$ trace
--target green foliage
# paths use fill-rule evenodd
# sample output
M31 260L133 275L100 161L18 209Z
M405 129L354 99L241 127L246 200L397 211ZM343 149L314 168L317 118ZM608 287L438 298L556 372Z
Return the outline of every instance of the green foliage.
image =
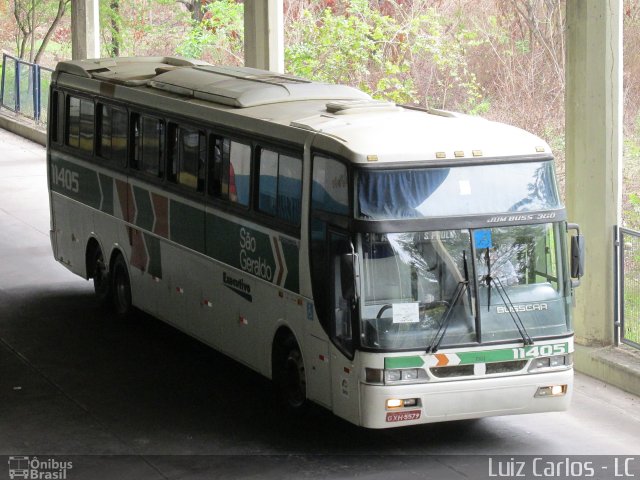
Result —
M243 59L244 37L244 12L243 5L232 0L218 0L207 5L201 22L193 22L192 28L177 49L177 53L187 57L205 59L213 63L242 63Z
M467 111L482 112L489 106L483 100L476 78L468 69L464 54L465 48L478 40L473 33L460 27L453 28L451 24L432 7L415 14L406 10L405 15L388 16L371 7L368 0L347 0L344 14L336 14L329 8L319 12L308 8L290 28L296 38L290 38L285 52L286 70L293 74L319 81L354 85L378 98L383 98L399 103L424 103L428 97L439 107L445 107L451 102Z
M625 213L626 219L628 224L630 228L636 229L640 229L640 196L636 193L630 193L627 198L629 206Z

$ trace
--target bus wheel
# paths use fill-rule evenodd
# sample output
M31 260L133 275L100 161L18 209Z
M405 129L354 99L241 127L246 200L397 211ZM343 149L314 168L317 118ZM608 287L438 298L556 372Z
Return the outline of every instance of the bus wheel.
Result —
M114 261L112 269L112 284L113 300L112 302L115 313L120 317L125 318L132 312L132 304L130 280L126 263L124 259L121 255L117 255Z
M100 248L98 246L94 251L91 264L92 266L92 274L94 289L98 301L102 304L106 304L110 298L111 288L109 274L105 263L103 254Z
M298 344L293 336L287 336L280 346L279 351L276 368L274 372L274 382L275 380L278 395L281 405L293 410L300 410L306 403L306 387L305 370L302 356Z

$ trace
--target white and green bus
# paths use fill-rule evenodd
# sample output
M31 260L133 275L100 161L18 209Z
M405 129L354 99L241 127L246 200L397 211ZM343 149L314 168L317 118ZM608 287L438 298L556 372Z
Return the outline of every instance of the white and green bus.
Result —
M112 304L117 315L125 316L135 307L165 321L273 380L282 402L293 411L313 401L358 426L381 428L499 415L566 410L572 391L572 292L582 271L582 236L572 235L558 194L551 151L542 139L510 126L444 111L416 109L374 100L359 90L248 68L214 66L188 59L155 57L59 62L52 79L47 153L51 211L51 241L55 258L73 272L93 281L98 300Z

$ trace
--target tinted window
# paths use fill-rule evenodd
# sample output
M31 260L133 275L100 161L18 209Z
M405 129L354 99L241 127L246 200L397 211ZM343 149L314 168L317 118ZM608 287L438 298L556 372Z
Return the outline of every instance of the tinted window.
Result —
M80 119L80 99L75 97L68 97L66 121L67 133L67 137L66 141L67 145L74 147L79 147Z
M293 224L299 224L301 208L302 164L301 159L265 149L261 149L260 156L259 201L258 208L263 212L281 219Z
M131 119L132 151L131 167L149 174L156 176L163 176L162 159L162 155L164 148L164 121L151 117L132 114Z
M209 183L208 192L213 196L246 206L249 206L250 192L251 146L225 138L212 136L210 142Z
M124 165L127 148L127 115L124 110L117 108L112 108L111 114L112 116L111 133L112 137L111 148L111 158Z
M80 131L79 148L83 151L91 153L93 150L94 122L94 105L91 101L82 99L80 102Z
M94 105L92 101L70 96L68 98L66 113L67 125L66 145L78 148L83 151L91 153L93 149L94 121Z
M333 159L320 156L315 156L313 166L312 201L312 208L325 211L344 215L348 214L348 205L349 203L347 166Z
M358 191L359 215L364 218L373 219L418 218L457 215L489 214L507 212L523 212L562 208L556 187L552 161L539 162L441 168L432 168L397 170L362 170L358 176Z
M58 142L58 125L59 119L58 115L59 93L58 91L52 91L51 108L51 114L49 115L50 121L50 126L51 138L52 142Z
M206 143L204 134L197 130L179 127L174 124L169 124L168 169L168 179L171 181L198 191L204 191L205 166L206 152Z
M99 131L98 138L99 140L96 145L98 155L105 159L123 163L124 155L126 151L126 114L124 110L108 105L99 105L98 110L98 125Z

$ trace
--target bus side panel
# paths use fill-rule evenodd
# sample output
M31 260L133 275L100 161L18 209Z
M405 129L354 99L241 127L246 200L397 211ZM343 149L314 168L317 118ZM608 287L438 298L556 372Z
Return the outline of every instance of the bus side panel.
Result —
M86 272L84 251L79 238L87 238L81 232L81 226L82 218L88 216L87 210L79 206L72 201L58 194L53 194L51 198L55 221L54 229L53 233L57 247L57 260L63 264L73 272L84 277ZM90 222L90 217L85 220Z
M337 415L355 424L360 424L359 411L359 373L357 367L339 351L335 345L330 344L331 357L332 385L332 394L333 412Z
M307 385L307 394L308 398L329 408L331 407L332 397L330 363L329 342L318 338L312 335L307 335L306 340L306 352L307 352L305 368Z
M50 154L50 170L51 208L54 221L53 227L58 256L57 260L65 265L76 274L86 277L86 264L85 260L86 242L92 232L93 224L93 211L88 206L94 209L99 209L102 201L102 195L98 179L98 174L95 170L83 166L82 162L62 153L52 150Z

